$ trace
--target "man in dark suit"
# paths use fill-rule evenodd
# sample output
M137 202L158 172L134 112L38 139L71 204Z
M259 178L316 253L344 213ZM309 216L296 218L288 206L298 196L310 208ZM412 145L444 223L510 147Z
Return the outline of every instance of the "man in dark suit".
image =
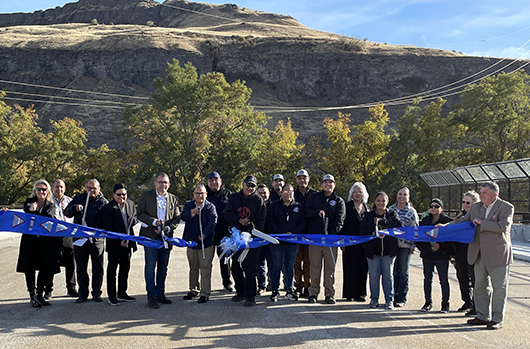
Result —
M474 297L477 314L476 318L466 321L470 325L487 325L487 329L493 330L502 328L506 305L509 274L509 266L513 261L512 249L510 236L511 226L513 222L514 209L513 205L499 198L499 186L493 182L486 182L481 186L480 193L481 202L474 203L469 211L462 217L449 224L470 221L474 223L476 228L473 242L469 244L468 253L468 264L474 265L475 277L475 292Z
M130 297L127 293L128 277L132 252L137 250L136 242L132 241L107 238L106 241L106 251L108 254L107 277L107 291L109 304L116 306L120 305L120 301L135 301L135 297ZM136 210L133 200L127 199L127 189L126 185L122 183L117 183L113 189L113 200L103 207L102 212L102 224L104 229L108 231L130 235L134 235L133 226L137 223ZM118 287L118 292L116 292L116 272L119 264Z
M138 218L142 224L140 232L140 236L144 236L155 240L164 241L163 236L172 237L180 221L180 213L178 203L178 198L174 195L168 192L170 185L168 174L160 173L155 177L155 189L143 192L139 200L138 207ZM144 246L145 256L145 274L148 303L149 308L159 309L159 303L170 304L173 302L165 296L165 282L170 253L172 245L167 243L166 247L158 249Z

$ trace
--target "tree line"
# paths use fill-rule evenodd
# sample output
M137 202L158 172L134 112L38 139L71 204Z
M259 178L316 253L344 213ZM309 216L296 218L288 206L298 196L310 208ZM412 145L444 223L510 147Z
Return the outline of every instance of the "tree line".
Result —
M125 150L111 149L105 144L97 148L87 148L85 132L80 122L67 118L51 122L52 131L46 134L37 124L38 117L33 108L9 107L2 100L4 93L0 91L0 204L22 203L30 192L34 181L41 178L49 180L63 178L71 191L80 192L89 179L97 177L106 196L111 197L111 187L118 182L126 183L133 198L152 184L155 173L168 173L172 184L170 190L184 201L190 198L193 185L203 180L211 170L222 174L224 185L237 192L244 177L252 172L261 182L270 183L272 174L282 173L288 181L294 181L295 172L302 167L308 169L312 177L311 184L318 188L321 175L329 172L336 177L338 193L345 198L351 185L356 181L364 182L372 194L384 189L391 197L403 186L411 188L411 200L416 206L427 205L430 199L428 187L420 177L420 173L481 163L530 157L530 76L523 72L503 73L483 79L477 84L468 85L461 95L460 101L447 112L442 111L446 100L440 98L427 104L417 98L397 121L395 129L389 129L389 115L382 103L368 109L369 117L363 124L353 125L348 114L338 113L337 118L324 118L325 138L312 138L305 144L300 141L289 120L278 122L273 129L266 128L269 118L264 113L254 111L248 102L252 91L241 81L227 82L222 72L199 75L191 62L182 66L175 59L168 67L165 79L157 78L148 103L141 106L126 105L118 135L125 144Z

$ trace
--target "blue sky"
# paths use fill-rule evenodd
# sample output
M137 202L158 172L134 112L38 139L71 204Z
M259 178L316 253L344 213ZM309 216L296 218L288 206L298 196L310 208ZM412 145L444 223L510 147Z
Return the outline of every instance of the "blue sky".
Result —
M514 54L513 52L530 40L530 7L527 0L345 0L329 0L325 1L313 0L210 0L204 2L221 4L226 3L235 3L242 7L293 16L301 23L311 28L355 37L360 39L367 38L371 41L399 45L409 45L458 51L471 55L519 58L530 58L530 43ZM1 0L0 5L0 13L19 12L31 12L35 10L53 8L75 0L29 0L13 1Z

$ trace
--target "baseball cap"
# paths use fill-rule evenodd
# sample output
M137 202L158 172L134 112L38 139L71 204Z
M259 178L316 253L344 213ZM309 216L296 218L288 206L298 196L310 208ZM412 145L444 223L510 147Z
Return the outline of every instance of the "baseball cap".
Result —
M284 178L282 174L275 174L273 178L273 182L274 181L278 179L282 179L280 180L284 181Z
M330 181L335 182L334 176L330 174L327 174L323 176L322 182L323 182L327 180L332 180Z
M208 176L208 179L215 178L221 178L219 174L220 173L213 171L215 172L211 172Z
M255 176L254 175L250 175L248 176L244 179L244 183L257 185L257 180Z
M309 176L308 172L304 169L300 169L297 173L296 175L297 177L300 176L304 176L309 177Z

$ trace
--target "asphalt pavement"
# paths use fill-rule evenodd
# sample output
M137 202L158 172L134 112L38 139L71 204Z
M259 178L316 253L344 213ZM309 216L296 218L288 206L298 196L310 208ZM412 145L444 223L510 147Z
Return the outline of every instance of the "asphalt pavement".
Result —
M268 302L270 293L257 297L257 306L245 309L242 303L231 302L232 294L222 291L218 260L214 264L212 285L213 291L209 302L202 304L181 299L187 293L188 267L184 248L174 248L171 254L165 294L175 302L170 305L162 305L159 310L147 308L143 275L143 248L133 255L128 294L138 298L135 303L122 303L118 308L107 304L105 281L103 288L104 303L97 303L91 300L81 304L75 304L75 299L65 296L66 291L63 273L55 276L52 306L35 309L30 306L23 274L15 272L20 236L3 234L0 246L0 347L4 348L155 348L334 348L486 348L529 348L530 290L530 264L517 260L511 267L507 309L504 328L496 331L466 325L467 318L456 310L462 305L454 268L450 267L451 311L447 314L440 313L441 292L436 275L433 287L434 310L427 313L419 311L424 302L422 266L418 253L412 256L410 271L410 288L407 306L390 311L383 308L369 309L368 303L355 303L342 300L342 258L338 258L335 284L337 304L331 305L324 303L322 292L318 304L309 304L305 298L295 302L283 298L277 303ZM513 250L519 255L530 255L530 247L516 243Z

